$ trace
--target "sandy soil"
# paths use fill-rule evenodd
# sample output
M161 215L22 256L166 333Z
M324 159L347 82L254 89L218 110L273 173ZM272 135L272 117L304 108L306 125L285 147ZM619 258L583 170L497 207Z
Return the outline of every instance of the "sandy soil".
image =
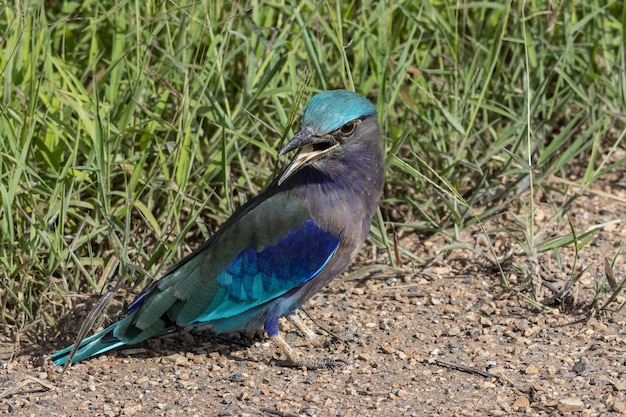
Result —
M597 311L611 294L595 290L605 277L605 257L610 258L623 247L626 236L626 192L614 181L598 184L575 201L569 213L577 230L601 226L593 240L581 249L577 259L572 248L526 256L506 233L493 234L493 243L512 287L522 293L505 289L493 262L475 251L488 252L484 235L478 228L465 231L458 237L473 250L458 249L441 253L438 249L449 243L442 235L420 238L411 234L400 236L401 245L430 262L427 266L404 265L400 271L389 268L382 253L375 264L372 248L366 248L353 268L305 306L314 321L339 337L320 347L309 345L288 321L282 327L289 341L304 355L347 360L334 369L310 371L286 367L277 349L261 336L230 335L226 338L180 332L124 350L118 350L71 367L62 377L48 354L67 343L68 338L38 343L7 336L0 340L0 413L18 416L314 416L502 416L513 415L546 416L558 415L597 416L626 414L626 313L614 311L626 300L621 294L606 310ZM567 219L558 224L549 218L563 196L538 196L537 234L540 241L569 233ZM515 207L485 225L490 231L499 226L516 227L513 216L519 208ZM618 284L625 276L624 255L619 257L613 272ZM580 277L567 295L557 297L571 275ZM526 299L534 296L549 306L540 309ZM599 300L595 309L589 307L597 293ZM527 270L529 278L524 279L520 271Z

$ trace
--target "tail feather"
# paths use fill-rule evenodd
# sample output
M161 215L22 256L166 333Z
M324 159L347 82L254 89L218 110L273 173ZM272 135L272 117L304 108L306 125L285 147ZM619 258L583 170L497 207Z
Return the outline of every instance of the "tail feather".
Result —
M118 323L116 323L93 335L83 340L72 358L71 363L76 363L91 357L105 352L125 344L125 343L113 335L113 331ZM74 344L64 349L53 354L52 359L56 365L65 365L74 346Z

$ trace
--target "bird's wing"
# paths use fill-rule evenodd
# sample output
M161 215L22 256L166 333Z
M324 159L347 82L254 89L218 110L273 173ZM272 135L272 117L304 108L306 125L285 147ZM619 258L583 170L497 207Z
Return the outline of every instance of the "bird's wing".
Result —
M183 326L231 317L270 301L311 280L320 272L336 251L341 238L319 227L311 218L304 203L282 194L276 194L259 202L251 202L235 214L210 240L174 267L128 308L128 320L114 332L117 337L125 338L167 321Z

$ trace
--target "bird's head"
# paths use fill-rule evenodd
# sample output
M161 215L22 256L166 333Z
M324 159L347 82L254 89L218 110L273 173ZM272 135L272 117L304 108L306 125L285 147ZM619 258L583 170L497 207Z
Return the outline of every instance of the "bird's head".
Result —
M279 157L293 150L298 150L297 155L278 180L278 186L303 167L312 165L322 171L324 162L350 152L350 148L361 146L367 141L371 141L375 147L380 148L380 134L374 106L369 100L356 93L343 90L334 90L316 94L309 102L304 112L301 130L281 149Z

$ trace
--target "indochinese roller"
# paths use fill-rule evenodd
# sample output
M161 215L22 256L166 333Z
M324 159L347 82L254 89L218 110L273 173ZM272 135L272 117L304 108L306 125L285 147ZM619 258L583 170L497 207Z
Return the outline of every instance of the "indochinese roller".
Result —
M119 320L96 334L82 341L71 361L75 363L123 345L132 345L147 339L169 327L204 326L216 333L264 329L268 336L285 354L292 364L312 368L324 366L325 362L305 360L294 351L279 332L279 319L292 313L347 268L357 254L367 235L382 193L384 172L381 132L373 104L361 95L343 89L318 93L309 102L302 117L302 129L279 151L279 157L295 150L297 155L267 188L236 211L210 239L167 271L162 278L152 284L128 307ZM66 364L73 345L54 354L52 358L57 365Z

